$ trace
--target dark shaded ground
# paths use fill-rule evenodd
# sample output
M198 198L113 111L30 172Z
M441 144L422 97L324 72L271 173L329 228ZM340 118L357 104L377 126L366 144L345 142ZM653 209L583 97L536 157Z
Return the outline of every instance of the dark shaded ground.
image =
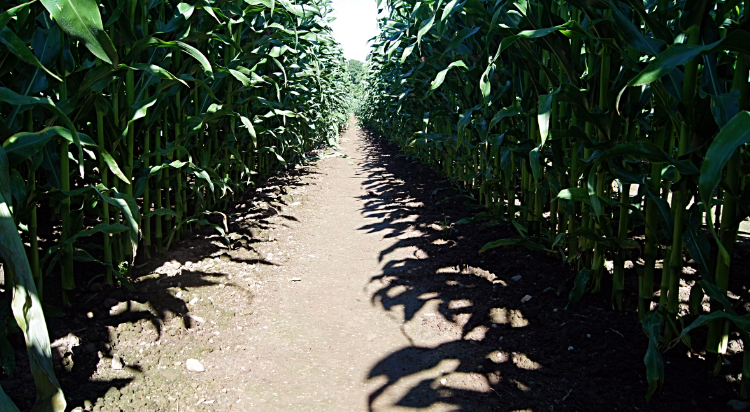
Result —
M374 180L366 187L377 194L366 202L365 215L382 217L384 222L367 230L395 229L395 235L418 228L422 235L400 239L393 249L415 247L421 252L407 259L387 260L385 271L372 281L389 280L374 296L374 300L387 309L403 307L407 321L427 321L417 313L430 305L444 318L462 323L462 338L429 347L409 347L385 357L371 372L371 376L386 375L389 385L429 369L449 359L458 360L457 373L483 375L489 384L451 386L450 376L444 386L426 379L409 391L398 404L407 407L424 408L437 402L446 402L466 411L556 410L577 411L630 410L681 411L728 411L727 401L736 397L742 354L729 354L723 376L709 379L703 360L681 344L665 354L665 384L647 404L644 399L647 387L643 362L647 341L636 316L637 275L634 269L627 270L626 307L623 312L612 311L609 296L612 281L605 275L601 294L587 294L580 302L564 311L575 272L556 257L522 248L500 248L479 254L481 247L488 242L518 235L515 229L506 224L476 224L452 225L457 230L443 241L450 229L440 223L473 216L481 210L469 211L466 206L474 203L465 198L445 199L457 194L445 180L428 168L398 155L398 148L370 134L366 139L370 147L365 168ZM747 279L748 248L743 243L736 253L731 280ZM740 350L743 344L734 332L729 352ZM705 330L693 334L696 349L703 345ZM384 175L392 177L390 184L375 179ZM408 222L395 223L406 216L417 217ZM522 298L528 294L532 299L522 304ZM520 281L510 279L520 274Z

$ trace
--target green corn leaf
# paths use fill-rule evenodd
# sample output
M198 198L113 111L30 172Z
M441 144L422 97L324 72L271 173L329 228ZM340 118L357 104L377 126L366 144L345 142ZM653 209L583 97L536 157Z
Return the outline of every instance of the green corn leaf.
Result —
M107 151L102 148L99 148L100 155L105 161L110 171L122 181L127 184L132 184L121 170L119 166L111 155Z
M614 0L610 0L610 4L614 20L627 43L635 49L647 55L656 56L660 53L661 48L666 46L666 44L663 40L647 37L641 33L641 31L633 25L631 21L625 17L617 6Z
M234 46L237 50L242 50L242 45L237 42L232 38L221 34L219 33L211 33L211 34L207 36L210 38L217 39L225 44Z
M645 188L645 194L650 200L654 201L657 206L661 220L661 224L665 227L667 233L671 235L674 231L674 219L673 219L669 203L664 199L657 195L651 192L647 184L642 186Z
M174 80L179 82L186 86L189 86L186 82L178 78L171 73L167 70L161 67L154 64L136 63L129 66L123 65L119 65L118 69L130 68L131 69L140 71L144 71L153 75L158 78L166 80Z
M156 209L144 215L144 217L161 216L169 215L170 216L177 217L177 215L174 211L167 209Z
M4 150L0 148L0 255L11 272L13 280L12 299L11 306L14 317L25 338L32 372L37 392L37 400L32 411L43 411L64 412L66 405L65 399L53 370L49 337L43 312L25 250L9 207L10 196L8 160Z
M540 129L541 143L540 147L543 147L548 137L552 105L555 95L560 92L561 88L557 88L554 92L540 96L539 100L538 121L539 127Z
M133 263L136 256L138 244L139 236L140 217L141 215L135 199L130 195L114 192L115 197L107 197L97 190L98 193L102 199L111 205L116 207L121 211L123 218L129 229L130 238L132 250L132 259L131 264Z
M104 30L98 5L94 0L41 0L43 5L66 33L79 40L98 58L112 65L118 65L117 52L110 38Z
M97 263L101 264L106 265L105 263L95 258L89 253L84 250L78 249L73 250L73 260L77 262L92 263Z
M473 112L479 108L476 106L465 111L458 122L457 127L457 132L459 137L463 134L462 132L468 127L471 122Z
M402 63L403 65L406 60L412 53L414 49L415 45L416 44L412 44L404 48L400 62Z
M272 0L244 0L244 2L250 5L262 5L272 10L274 7L274 1Z
M490 63L487 67L483 73L480 77L480 90L485 101L491 94L491 84L489 80L489 76L491 71L494 67L494 63Z
M706 294L710 297L712 301L721 305L720 309L723 311L732 315L737 315L737 314L727 296L725 292L719 287L706 279L702 279L698 281L704 290Z
M26 9L31 4L36 2L36 0L32 0L32 1L18 5L14 7L8 9L0 13L0 30L6 27L9 22L11 21L13 16Z
M702 315L695 319L692 323L682 330L681 335L674 339L673 343L678 341L686 336L691 331L715 319L726 319L732 322L740 330L742 334L747 334L750 330L750 315L739 316L733 308L724 291L714 284L705 279L697 281L712 301L721 305L721 309L707 315Z
M386 52L386 55L390 58L396 51L400 45L402 40L398 39L394 41L393 41Z
M454 9L456 6L457 2L458 4L458 0L451 0L445 7L442 14L440 18L441 22L445 21L446 19Z
M4 412L21 412L17 407L0 386L0 409ZM12 350L12 348L9 349Z
M657 312L648 312L645 317L641 320L642 327L646 331L649 341L644 361L646 368L646 374L648 385L648 390L646 396L648 402L660 384L664 383L664 365L659 348L659 339L661 335L660 331L661 327L661 318Z
M289 117L293 117L291 118L297 117L297 114L289 110L274 110L275 114L278 115Z
M110 11L110 16L103 26L106 28L117 22L122 14L123 10L128 4L127 2L117 2L117 6L115 7L114 11Z
M731 314L724 311L717 311L710 314L700 316L683 330L680 336L680 338L687 335L691 331L696 328L704 325L715 319L727 319L737 326L741 331L748 333L750 332L750 314L739 316L735 314Z
M107 65L99 65L87 71L82 81L79 86L77 94L82 95L91 90L100 90L105 88L110 82L118 77L118 71L128 68L126 65L120 65L115 69Z
M269 149L268 147L268 151L274 154L276 158L282 165L286 165L286 160L278 153L277 153L275 148L274 147L270 147Z
M699 227L700 220L702 216L698 207L695 203L689 210L688 222L687 227L683 234L683 241L690 256L697 264L703 278L714 279L714 272L710 257L710 244L704 235L700 232Z
M257 137L255 129L251 121L245 116L240 116L241 121L243 124L248 130L253 140L253 144L257 146Z
M625 0L625 2L633 8L633 9L646 24L649 30L653 33L655 37L663 41L668 44L674 43L674 35L670 29L661 23L648 12L644 6L644 2L639 0Z
M17 204L21 204L26 198L26 183L20 172L16 169L11 169L11 191L13 199Z
M52 72L40 62L38 60L34 54L14 32L7 27L4 27L0 32L0 40L8 49L10 51L25 62L43 70L55 79L62 82L62 79Z
M53 126L44 129L38 132L20 132L7 139L3 145L3 147L8 157L10 166L15 166L20 163L31 158L42 150L45 145L54 137L65 133L70 134L69 130L60 126Z
M639 142L635 143L621 143L601 153L597 159L597 165L611 158L616 158L624 156L632 156L652 162L667 163L674 165L683 175L696 175L701 172L692 162L685 160L679 161L654 144L650 142Z
M183 27L186 21L191 17L195 10L195 6L184 2L180 2L173 10L173 14L168 23L164 25L159 28L159 33L168 33L173 32Z
M584 268L578 272L574 281L574 285L570 292L568 297L569 301L565 308L566 309L572 304L576 303L582 298L588 284L594 272L592 270Z
M59 56L62 49L61 42L63 33L59 26L53 25L46 35L40 27L34 33L31 44L35 54L41 64L45 66L53 66L55 61ZM46 79L42 78L43 75L38 68L33 73L32 78L22 92L23 95L33 94L37 81L46 84ZM18 113L20 106L16 106L11 113L7 123L12 123Z
M533 39L543 37L552 33L568 29L572 26L571 22L562 25L549 28L522 31L515 35L505 37L501 42L496 52L483 73L480 78L480 89L485 100L490 95L491 87L488 77L491 69L502 52L512 45L520 39Z
M0 87L0 101L4 101L12 105L41 105L54 113L63 123L72 136L73 142L80 149L78 159L80 175L84 177L83 152L81 142L79 136L73 123L54 103L49 97L33 97L20 95L9 89L4 87Z
M156 104L158 97L159 96L155 94L149 97L135 102L129 111L129 119L127 123L125 128L120 135L120 139L125 139L128 133L134 122L140 119L145 117L149 109Z
M125 57L125 61L130 61L139 53L146 50L157 47L176 48L181 50L196 60L201 66L206 73L213 73L211 64L207 58L196 48L186 43L179 41L166 41L153 37L146 37L136 42L133 46L130 53Z
M522 113L521 107L515 105L513 106L504 108L500 110L493 116L487 129L490 130L503 119L507 117L511 117L516 116Z
M533 148L529 153L529 163L531 167L532 171L532 175L534 182L538 182L542 175L542 166L540 160L541 152L540 154L541 145L540 145Z
M570 188L562 189L557 195L554 199L562 199L585 203L590 204L590 199L587 188L579 188Z
M192 57L199 62L205 72L212 73L212 68L210 63L206 57L196 48L180 41L176 41L175 44L179 48L184 52Z
M38 132L33 133L29 132L21 132L12 136L5 142L3 146L6 151L11 166L14 166L39 154L47 143L55 136L60 136L69 141L74 142L72 135L68 129L60 126L53 126ZM117 164L109 153L97 146L99 152L106 162L113 174L128 184L127 179ZM79 134L82 146L96 146L96 144L87 135Z
M735 89L730 92L718 95L710 94L711 104L711 112L718 126L723 127L739 112L739 104L741 99L741 95L739 89Z
M520 39L534 39L546 36L553 33L570 28L572 23L565 23L565 24L548 28L529 30L524 30L515 35L509 36L502 40L493 60L493 62L498 58L501 53Z
M202 180L206 182L212 192L214 191L214 183L206 170L201 169L191 164L191 170L193 175Z
M444 69L439 72L438 73L435 78L430 85L430 90L434 90L441 86L444 81L445 77L450 69L454 67L461 67L468 70L468 68L464 62L460 60L451 63Z
M120 193L113 189L109 189L100 184L97 186L87 186L77 189L69 191L60 191L65 195L70 197L82 195L92 191L104 201L118 209L122 215L125 224L128 228L132 247L132 258L135 259L139 237L139 229L141 218L140 210L134 197L128 194ZM104 193L106 192L111 193L111 196Z
M710 54L724 50L731 51L739 54L740 53L750 54L750 32L740 29L732 30L717 46L705 53Z
M671 45L654 59L630 81L626 87L631 87L649 84L657 80L673 71L679 66L683 65L702 53L710 50L720 44L721 40L708 45L694 45L681 43Z
M109 224L101 223L91 228L80 231L67 239L66 241L51 248L48 253L54 253L64 245L73 244L80 238L87 237L97 233L115 234L129 230L129 228L120 224Z
M482 247L479 252L480 253L499 247L519 244L523 239L519 238L514 238L512 239L502 239L490 242L489 242Z
M310 18L314 16L320 16L320 10L316 7L310 4L302 5L293 4L287 0L275 0L283 6L286 11L303 19Z
M180 78L186 81L190 81L196 83L204 91L215 101L219 100L212 89L204 82L198 79L196 79L189 75L183 74L178 76ZM258 83L258 79L253 78L253 84ZM257 75L254 76L257 77ZM243 70L238 70L241 71Z
M87 135L82 133L78 133L80 143L84 150L87 150L87 153L92 153L85 148L91 146L97 146L95 142ZM73 134L67 129L64 128L59 131L58 135L66 140L71 143L74 143ZM92 159L95 159L95 156L92 156Z
M252 81L240 71L231 69L227 69L232 76L241 83L245 86L248 87L252 85Z
M472 36L479 31L481 27L478 26L473 28L466 28L457 33L445 50L445 53L447 53L461 45L465 40Z
M210 15L217 23L221 24L223 23L217 16L213 8L209 2L205 0L200 0L195 4L198 5Z
M586 188L589 195L590 200L590 204L596 216L601 216L601 206L600 199L596 192L597 176L598 175L596 166L590 167L588 178L586 181Z
M700 196L704 205L711 205L712 196L722 177L724 166L734 154L738 147L750 142L750 112L742 111L736 115L724 126L713 140L703 160L699 181ZM719 240L712 219L711 213L706 213L706 221L707 225L717 241L720 253L727 263L731 260L727 251Z

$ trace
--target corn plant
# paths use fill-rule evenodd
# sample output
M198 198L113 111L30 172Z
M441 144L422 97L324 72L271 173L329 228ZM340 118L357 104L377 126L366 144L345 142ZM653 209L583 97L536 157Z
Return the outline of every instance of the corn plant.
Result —
M42 292L59 294L63 305L73 305L77 278L88 282L100 274L105 283L127 282L137 255L164 251L190 228L209 224L225 235L226 226L216 223L231 200L283 166L303 159L307 151L334 142L347 119L347 72L339 45L333 40L327 19L331 4L324 0L252 0L175 2L135 0L42 0L25 2L4 2L0 9L0 127L3 145L0 155L0 254L5 264L5 287L15 320L26 338L38 395L35 411L63 411L66 405L51 365L49 341L41 309ZM59 275L61 291L44 289L44 278ZM94 271L88 278L74 275L80 264ZM1 391L0 402L4 410L16 409ZM0 348L8 347L2 334Z
M435 167L518 230L518 237L488 243L482 250L515 245L555 253L579 271L570 298L573 304L588 287L594 292L602 291L604 276L610 276L612 308L622 310L625 293L625 261L638 262L638 313L650 343L645 358L649 398L663 380L662 351L681 342L690 346L689 331L708 322L709 336L705 348L710 366L717 374L726 351L730 321L748 344L747 315L738 316L727 299L729 269L740 222L750 214L747 171L750 125L747 88L750 35L746 1L667 0L536 1L428 1L386 0L388 15L380 21L381 32L370 53L367 91L358 113L364 124L399 144L405 152ZM679 313L679 284L687 258L694 259L702 278L690 292L690 313ZM747 395L750 357L744 357L742 395ZM705 294L711 299L711 314L703 314L701 302ZM635 229L646 231L642 243L633 239ZM605 269L606 260L615 264L611 276Z

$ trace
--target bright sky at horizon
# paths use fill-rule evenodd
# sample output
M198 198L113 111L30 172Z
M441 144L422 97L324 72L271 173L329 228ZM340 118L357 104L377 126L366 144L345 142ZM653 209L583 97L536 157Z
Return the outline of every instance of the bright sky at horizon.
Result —
M378 34L377 15L376 0L333 0L332 3L334 9L331 15L337 18L331 24L334 36L341 45L344 51L344 55L347 60L353 59L365 62L366 57L369 53L370 47L367 43L367 41Z

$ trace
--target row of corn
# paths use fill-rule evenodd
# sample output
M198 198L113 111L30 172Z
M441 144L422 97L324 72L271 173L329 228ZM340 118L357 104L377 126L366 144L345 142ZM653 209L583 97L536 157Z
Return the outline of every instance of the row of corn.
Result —
M87 282L98 276L108 284L126 281L137 255L165 250L190 228L209 224L224 234L226 218L222 212L234 197L286 164L301 160L307 151L334 141L346 119L347 74L340 47L332 38L327 18L331 6L327 0L197 0L184 2L163 0L34 0L27 2L9 0L0 4L0 165L0 255L4 263L6 305L25 336L38 395L34 411L63 411L66 403L50 361L50 345L41 305L43 291L61 293L42 286L45 278L60 276L63 305L72 305L76 268L85 265ZM16 325L0 318L0 366L10 375L15 361L6 336ZM0 410L18 410L0 389Z
M481 250L514 245L553 252L578 269L569 298L574 304L586 290L599 291L610 284L612 308L620 310L627 294L635 294L639 316L649 343L645 359L649 398L665 376L661 352L680 344L705 352L710 369L719 374L731 330L750 345L748 316L737 313L738 300L728 298L729 275L740 222L750 214L750 145L750 103L748 99L748 69L750 65L750 24L746 0L574 0L570 1L482 0L387 0L369 61L368 93L358 111L363 123L398 143L405 152L437 167L488 209L474 219L502 218L518 230L518 236L489 243ZM690 287L688 300L680 302L680 287L688 261L700 278ZM741 396L749 395L750 356L745 352ZM690 331L708 323L708 342L690 341ZM626 263L634 263L639 282L626 291ZM710 300L710 312L703 307Z

